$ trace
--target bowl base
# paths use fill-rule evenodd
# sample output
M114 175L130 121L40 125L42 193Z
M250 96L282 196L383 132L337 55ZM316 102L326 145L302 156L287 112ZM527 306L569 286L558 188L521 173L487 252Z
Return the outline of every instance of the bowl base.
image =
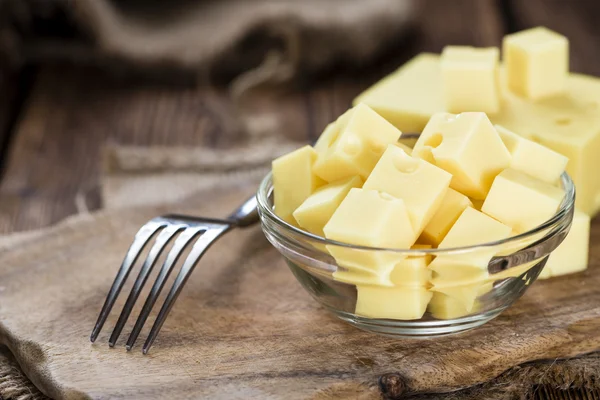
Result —
M363 318L350 313L342 312L338 310L328 309L340 319L359 329L366 331L375 333L386 336L398 338L425 339L447 336L464 332L480 326L497 317L505 308L489 311L485 313L457 319L422 321L399 321L387 319L381 319Z

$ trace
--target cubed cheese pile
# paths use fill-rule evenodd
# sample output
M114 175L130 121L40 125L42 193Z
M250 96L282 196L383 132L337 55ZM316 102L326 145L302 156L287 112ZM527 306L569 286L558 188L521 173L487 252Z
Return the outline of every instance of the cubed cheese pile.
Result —
M367 105L359 103L327 127L313 148L306 146L273 161L274 211L285 221L309 232L335 241L376 248L403 249L455 248L499 240L530 230L551 217L558 209L565 194L557 183L567 164L567 158L547 148L492 123L484 112L464 112L457 115L443 112L432 115L413 149L399 143L401 131ZM421 318L426 311L439 318L452 318L472 312L478 296L491 290L487 266L496 249L457 255L432 257L422 252L408 258L395 252L363 250L329 244L326 249L341 268L333 274L335 280L357 285L356 314L368 317L408 320ZM556 260L557 274L565 272L562 263ZM539 168L543 162L548 168Z

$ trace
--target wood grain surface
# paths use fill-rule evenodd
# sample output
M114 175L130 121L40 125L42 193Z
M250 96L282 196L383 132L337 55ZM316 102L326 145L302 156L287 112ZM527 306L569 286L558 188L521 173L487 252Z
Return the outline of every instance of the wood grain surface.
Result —
M258 227L231 233L209 251L187 285L149 356L143 356L138 347L128 354L123 348L124 336L114 350L107 347L108 329L94 346L87 337L98 310L133 234L145 220L166 210L153 208L104 212L96 216L80 216L46 232L43 236L3 249L0 256L2 291L0 295L0 342L6 344L38 387L55 398L224 398L276 398L301 399L343 393L351 389L365 398L379 399L382 391L399 395L448 392L486 382L515 365L534 360L574 357L600 347L600 246L592 246L592 266L586 273L532 285L527 295L494 321L464 334L431 340L400 340L362 332L335 319L305 293ZM256 181L248 185L186 201L184 207L171 206L170 210L203 215L224 215L255 188ZM593 243L600 243L600 224L593 224ZM106 326L114 326L115 314Z
M100 153L103 144L109 142L143 145L198 145L224 148L244 137L236 120L238 111L225 90L212 88L188 88L139 85L110 77L94 69L60 65L43 67L36 78L32 92L18 118L4 179L0 185L0 232L5 233L48 226L85 209L99 209ZM251 99L257 110L270 115L286 124L285 135L297 140L310 140L316 137L327 122L347 108L355 94L420 51L438 51L446 44L498 45L503 33L538 24L545 24L572 37L572 65L574 70L600 75L595 49L600 29L594 21L595 2L526 1L510 0L454 1L424 0L414 32L409 39L401 41L390 53L360 71L346 71L319 79L308 86L296 87L285 93L259 95ZM361 382L355 385L331 386L325 398L349 397L367 390L369 396L376 392L374 378L382 369L369 369L358 361L350 376ZM588 323L574 324L571 329L552 325L554 320L548 319L549 328L563 329L558 342L545 341L546 336L540 332L542 346L551 347L549 355L557 354L563 345L581 341L585 347L590 334ZM564 391L552 386L538 386L532 392L535 399L577 399L600 398L593 390L576 389ZM309 301L292 280L283 287L293 287L292 293L307 302L306 307L334 325L332 335L345 335L349 328L334 321ZM557 284L541 282L536 284L523 300L512 310L521 322L526 316L521 306L524 301L527 306L541 299L540 288ZM189 327L203 323L200 316L181 322L188 335L180 340L198 341L201 335L190 334ZM125 231L134 232L136 223L157 210L145 210L124 224ZM57 335L51 320L63 315L45 315L39 320L45 327L42 332ZM590 273L566 279L569 285L580 285L591 291L585 279ZM252 235L258 240L262 240L257 232L231 233L230 241ZM536 318L551 317L556 313L543 308L532 314ZM175 322L162 340L166 342L179 334ZM493 323L502 328L520 328L502 318ZM191 289L186 304L205 297ZM104 295L98 288L91 302L99 303ZM72 328L76 335L87 335L89 328ZM65 360L67 353L53 352L54 360ZM102 347L89 347L88 351L113 353ZM237 359L233 362L247 367L250 361ZM79 310L73 314L83 318L93 318ZM38 382L51 377L32 374ZM115 254L109 255L114 263L123 254ZM159 340L155 357L159 357L162 346ZM383 355L379 357L388 362L392 356ZM0 115L8 104L1 102ZM285 270L283 280L292 278ZM589 326L595 327L595 315ZM596 264L598 254L592 251ZM122 247L130 240L123 238ZM111 386L106 381L97 385ZM224 376L233 379L235 373ZM463 371L462 376L473 375ZM273 380L272 385L282 382Z

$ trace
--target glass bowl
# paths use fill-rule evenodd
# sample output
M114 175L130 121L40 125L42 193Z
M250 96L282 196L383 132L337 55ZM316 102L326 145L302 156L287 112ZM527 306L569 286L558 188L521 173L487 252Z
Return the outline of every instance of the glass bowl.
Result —
M565 196L556 214L537 228L504 240L467 247L447 249L383 249L352 245L333 241L304 231L285 222L273 212L272 177L269 173L261 183L257 197L262 228L268 240L282 255L294 275L311 296L340 319L363 330L399 337L428 338L456 333L477 327L496 317L520 297L536 279L546 263L547 257L562 241L570 229L574 209L575 189L571 178L564 172L560 183L565 191ZM373 275L360 276L359 283L354 274L352 279L346 279L348 270L338 263L329 253L340 254L340 250L356 260L399 260L398 265L408 260L410 265L402 277L411 276L410 280L395 280L396 286L388 287L373 284ZM413 274L416 266L424 259L436 259L440 262L447 261L462 268L461 260L477 261L480 268L476 274L469 273L447 280L432 274L428 284L416 284ZM429 270L416 268L421 273L430 274ZM470 267L464 270L474 272Z

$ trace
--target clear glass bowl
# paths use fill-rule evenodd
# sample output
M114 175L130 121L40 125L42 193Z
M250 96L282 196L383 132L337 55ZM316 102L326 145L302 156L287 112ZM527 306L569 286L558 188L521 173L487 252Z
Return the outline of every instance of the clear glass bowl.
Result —
M565 173L561 178L561 184L566 193L558 212L546 222L531 231L499 241L467 247L440 250L436 249L381 249L358 246L328 240L297 228L280 219L273 211L272 184L271 173L264 178L257 193L259 212L264 233L269 241L282 255L294 275L311 296L339 318L363 330L401 337L432 337L461 332L481 325L497 316L519 298L536 279L546 263L547 257L562 241L570 229L574 209L575 189L571 178ZM483 267L481 276L447 284L442 280L433 292L430 286L415 286L412 281L389 289L381 289L377 286L341 282L345 268L339 266L330 254L331 249L341 249L356 256L356 260L381 259L414 259L431 256L444 260L485 259L490 261L487 267ZM402 316L372 315L363 305L377 303L376 309L401 311ZM428 303L427 310L421 317L420 311L413 315L411 309L423 306L423 301ZM357 311L357 300L360 294L363 300L359 300L361 309Z

